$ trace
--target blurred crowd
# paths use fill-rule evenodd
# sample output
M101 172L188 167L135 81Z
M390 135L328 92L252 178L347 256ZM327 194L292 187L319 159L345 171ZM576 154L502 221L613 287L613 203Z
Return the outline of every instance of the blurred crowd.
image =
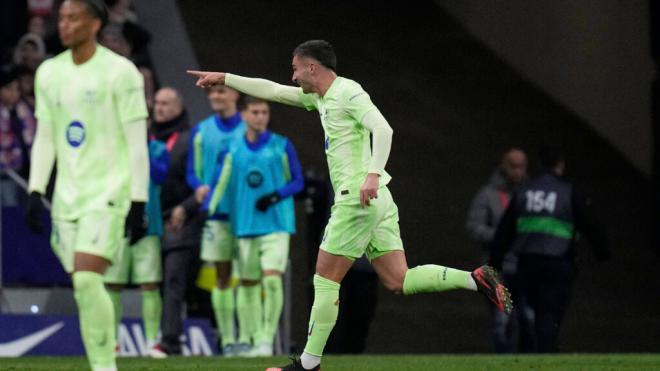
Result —
M0 169L11 169L26 179L29 171L29 154L36 131L34 81L36 69L46 59L64 51L57 34L57 10L61 1L53 0L12 0L0 2ZM151 61L147 48L151 37L150 33L139 24L139 19L131 7L131 0L105 0L109 13L109 23L103 30L99 38L101 44L134 62L145 80L145 94L149 110L153 108L157 80L153 72ZM18 193L13 182L6 182L3 173L3 205L11 205L17 202Z

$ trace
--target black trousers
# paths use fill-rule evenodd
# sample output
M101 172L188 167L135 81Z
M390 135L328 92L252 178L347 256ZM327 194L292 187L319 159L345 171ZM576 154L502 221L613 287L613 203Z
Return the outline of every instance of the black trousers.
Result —
M558 341L559 329L570 300L571 291L576 272L574 261L565 259L535 256L520 256L518 270L520 277L520 287L522 295L534 313L535 321L535 335L536 351L540 353L546 353L559 352Z
M180 340L183 330L184 305L188 292L194 283L195 276L199 268L199 250L197 246L193 247L186 247L163 251L163 308L161 326L162 337L161 346L170 354L181 354L181 345Z

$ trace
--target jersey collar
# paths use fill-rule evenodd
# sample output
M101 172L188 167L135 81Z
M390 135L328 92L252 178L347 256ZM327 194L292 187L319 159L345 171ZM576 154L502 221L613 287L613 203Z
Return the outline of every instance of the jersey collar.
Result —
M267 130L262 133L259 136L255 142L249 142L247 138L247 134L244 138L244 140L246 144L249 149L255 151L263 147L269 140L271 136L271 132Z
M214 116L216 124L221 131L225 132L229 132L234 130L239 124L242 120L240 113L241 112L237 112L236 114L232 116L227 118L222 118L218 113Z

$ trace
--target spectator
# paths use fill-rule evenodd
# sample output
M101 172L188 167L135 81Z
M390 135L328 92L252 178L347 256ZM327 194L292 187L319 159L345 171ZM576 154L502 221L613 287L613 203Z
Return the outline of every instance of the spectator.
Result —
M482 263L486 262L490 253L488 246L492 241L497 225L508 206L511 194L515 188L519 186L526 176L527 160L525 153L521 149L511 148L502 155L501 162L490 178L487 184L482 187L473 199L467 216L466 229L471 239L480 244L482 256ZM513 349L513 317L505 314L498 310L493 305L489 304L492 339L495 352L500 353L511 353ZM512 253L508 253L504 261L503 268L503 278L506 286L510 289L517 307L514 310L519 317L523 315L525 306L516 297L516 256ZM520 341L521 351L526 351L525 345L529 344L528 328L529 318L520 318Z
M55 0L28 0L27 3L28 10L30 15L39 16L45 17L50 16L54 13L55 5Z
M131 0L105 0L109 13L109 18L111 22L118 23L130 22L137 23L138 19L136 14L131 10Z
M46 50L44 42L39 36L31 33L27 33L20 38L14 52L14 56L13 60L16 65L22 65L34 70L37 68L46 57Z
M45 19L41 16L33 16L28 20L28 25L27 32L34 35L39 36L44 41L47 36L46 27L46 23Z
M155 79L148 57L135 55L133 44L128 40L126 29L128 28L128 24L111 23L102 30L99 42L115 52L123 56L132 60L144 78L144 82L145 96L149 110L153 110L155 86L156 86Z
M180 336L183 332L182 317L181 315L187 292L194 280L194 275L197 271L201 228L203 221L201 214L197 212L199 205L195 200L194 193L188 186L186 180L186 169L190 131L188 119L181 96L175 89L167 87L161 89L156 93L153 114L153 120L150 131L152 138L165 143L170 155L168 174L162 186L161 203L165 216L165 227L162 244L163 270L163 295L162 338L159 349L168 354L181 354Z
M30 149L33 143L36 127L36 122L31 109L20 97L19 82L14 68L6 67L0 70L0 168L14 170L24 177L28 175ZM22 193L14 182L2 175L2 206L16 206Z
M130 59L132 55L132 51L130 45L126 39L123 34L122 25L115 23L111 23L105 26L101 32L99 40L100 43L116 53Z
M17 66L15 70L18 81L21 98L27 104L34 113L35 104L34 85L35 71L25 66Z
M120 25L124 36L132 48L133 59L138 67L145 66L151 66L147 48L151 37L149 32L139 25L137 14L131 10L131 0L104 0L109 10L110 23Z
M524 301L530 305L535 317L535 331L534 338L538 353L558 352L558 336L561 323L569 301L572 284L575 277L576 235L578 231L585 235L591 244L597 259L602 260L609 258L609 250L607 240L595 221L590 200L581 195L572 184L563 178L565 167L564 157L560 149L552 147L544 147L540 153L541 173L519 188L511 197L511 205L505 213L497 229L492 245L491 258L494 267L501 268L508 250L513 250L518 256L518 273L521 295Z

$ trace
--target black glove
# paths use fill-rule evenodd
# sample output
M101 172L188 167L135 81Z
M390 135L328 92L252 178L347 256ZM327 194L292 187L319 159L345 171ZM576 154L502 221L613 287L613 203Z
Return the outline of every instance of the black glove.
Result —
M35 191L30 193L27 203L27 206L25 216L25 222L28 227L28 229L34 233L40 234L44 232L44 227L42 217L43 212L45 209L44 205L41 199L42 195Z
M280 194L276 191L273 192L265 195L258 199L256 203L256 208L260 211L264 212L272 205L280 201L282 199L281 198Z
M125 227L125 234L129 239L129 245L133 245L146 235L147 227L147 219L145 215L145 202L133 201L131 204L129 212L126 218Z

